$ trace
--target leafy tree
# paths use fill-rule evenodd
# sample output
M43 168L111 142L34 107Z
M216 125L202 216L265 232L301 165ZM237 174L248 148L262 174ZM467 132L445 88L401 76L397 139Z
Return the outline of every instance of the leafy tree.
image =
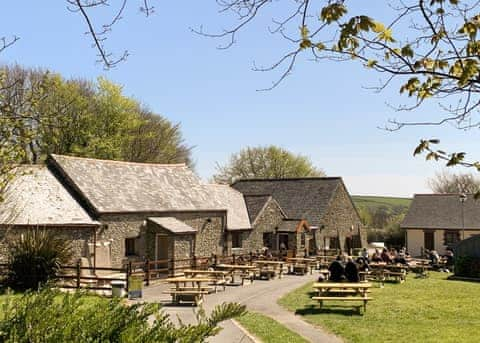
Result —
M237 179L246 178L277 178L306 177L325 176L324 172L316 168L307 157L300 155L296 155L282 148L273 146L248 147L232 155L228 164L223 166L217 165L217 174L213 176L215 181L221 183L230 183Z
M429 180L429 185L431 189L434 193L438 193L442 194L449 193L460 193L473 194L477 193L480 189L480 180L472 174L454 174L446 172L437 173L435 177Z
M151 303L127 305L119 298L106 299L80 292L71 294L46 288L38 292L27 292L17 297L7 296L0 306L2 310L0 318L0 342L43 342L47 343L66 342L126 342L130 343L153 342L187 343L194 342L205 342L208 338L217 334L221 329L218 325L224 321L242 315L245 311L245 306L232 303L224 303L216 307L208 317L202 310L198 314L198 322L194 324L185 324L181 322L177 325L173 323L168 314L164 313L158 303Z
M269 31L284 38L290 49L270 65L256 70L261 71L281 70L280 76L269 89L274 88L292 72L301 55L306 55L317 62L327 59L338 61L355 61L367 68L384 76L383 84L378 87L379 91L390 86L399 87L399 92L410 98L405 104L398 106L398 110L414 110L430 99L439 104L441 111L434 118L412 122L391 120L385 129L397 130L407 126L452 124L460 129L480 127L480 122L475 117L480 105L479 95L480 89L480 43L478 35L480 27L479 2L471 0L402 0L386 1L380 4L363 4L356 10L352 1L338 0L313 1L307 0L278 2L269 0L225 0L218 3L224 13L232 14L239 20L229 28L219 33L210 33L200 30L199 33L211 37L227 39L225 47L231 46L236 40L239 33L254 22L274 16L273 22L268 22ZM426 153L426 159L443 160L449 166L459 164L480 170L480 162L466 162L464 152L448 153L434 147L439 141L435 139L423 139L414 154ZM375 18L374 13L380 8L383 18Z
M5 118L9 120L10 127L14 127L12 147L16 148L21 156L12 162L40 163L48 153L71 154L88 157L143 162L178 163L191 161L189 147L184 143L179 124L173 124L165 118L148 111L136 100L125 96L122 91L122 87L102 78L95 83L84 80L65 80L60 75L39 69L26 69L19 66L5 66L2 70L7 80L12 86L0 91L0 101L11 113L0 112L0 118ZM1 135L0 140L8 137Z

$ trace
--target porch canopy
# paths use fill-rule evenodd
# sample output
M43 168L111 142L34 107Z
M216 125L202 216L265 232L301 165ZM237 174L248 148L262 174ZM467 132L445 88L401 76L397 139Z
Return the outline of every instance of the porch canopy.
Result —
M174 234L194 234L198 231L196 229L177 219L173 217L149 217L148 220L149 221Z

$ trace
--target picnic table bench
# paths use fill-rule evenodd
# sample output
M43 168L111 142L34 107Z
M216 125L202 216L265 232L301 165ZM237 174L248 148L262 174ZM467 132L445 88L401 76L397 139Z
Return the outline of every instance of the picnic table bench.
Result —
M163 292L166 294L170 294L172 298L172 302L177 304L181 302L189 302L193 303L198 306L203 302L203 296L209 293L209 288L201 285L204 283L210 283L215 280L211 278L191 277L176 277L172 278L168 278L164 281L175 285L175 287Z
M311 300L319 301L320 308L322 308L324 301L344 301L346 302L357 301L363 302L364 313L366 310L366 306L368 301L372 300L372 298L368 296L369 291L372 286L370 283L352 283L344 282L346 283L328 282L321 282L317 283L314 283L313 288L318 291L318 296L313 296Z
M310 274L313 274L313 269L317 266L317 262L316 259L310 258L287 258L287 263L289 263L290 271L291 273L296 274L304 275L308 272L310 272Z
M226 277L230 274L226 271L214 270L210 270L190 269L186 269L188 270L184 270L184 275L187 277L204 277L211 278L215 281L212 282L215 287L213 291L217 292L217 286L221 286L225 291L225 288L227 281Z
M225 283L228 285L234 285L232 286L240 285L239 283L235 283L235 275L237 272L241 278L241 285L244 285L244 281L248 279L252 284L258 271L258 268L252 265L247 265L225 264L220 264L216 266L216 268L223 271L227 271L231 279L229 283Z
M283 275L283 270L285 262L281 261L259 260L258 260L253 263L258 267L258 272L260 273L257 275L261 278L267 278L267 280L269 280L277 275L278 275L279 280Z

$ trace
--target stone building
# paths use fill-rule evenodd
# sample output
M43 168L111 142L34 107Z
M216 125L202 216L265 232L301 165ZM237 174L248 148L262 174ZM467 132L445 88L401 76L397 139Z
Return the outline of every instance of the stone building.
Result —
M56 176L93 218L102 224L96 235L101 248L108 251L99 252L97 256L109 256L105 260L97 259L97 265L119 266L127 261L147 258L153 260L184 260L194 256L200 257L225 254L231 252L231 236L251 229L246 207L241 194L227 186L204 184L185 164L156 164L124 162L51 155L47 163Z
M249 179L236 181L232 186L244 195L253 228L252 233L255 237L252 241L258 242L260 234L263 238L264 245L277 249L282 244L294 249L299 253L305 249L309 252L328 250L337 250L348 251L354 248L366 246L366 233L361 223L359 215L341 177L323 177L318 178L261 179ZM295 232L301 234L295 242L288 238L288 232ZM302 245L305 240L306 244Z
M60 236L70 241L75 257L82 257L93 258L94 253L93 249L96 233L99 228L100 224L90 218L88 214L66 190L50 171L44 166L26 166L15 169L16 176L9 185L4 195L4 201L0 203L0 261L6 261L8 242L19 238L27 231L35 228L53 230Z

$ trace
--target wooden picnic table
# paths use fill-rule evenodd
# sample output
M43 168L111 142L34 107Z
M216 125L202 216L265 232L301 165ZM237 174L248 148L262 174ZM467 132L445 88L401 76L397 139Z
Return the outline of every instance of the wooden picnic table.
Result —
M215 293L217 290L217 286L222 286L224 291L225 290L226 278L229 274L229 271L211 270L189 269L183 271L186 277L205 277L214 279L213 283L215 286Z
M302 274L304 274L309 270L310 270L310 274L313 274L313 269L317 264L317 263L316 259L310 258L302 258L296 257L298 258L287 258L287 263L289 263L290 268L290 272L294 273L298 272Z
M202 286L202 283L210 283L215 280L211 278L201 277L181 277L166 278L165 282L170 283L175 285L176 288L163 292L172 295L172 303L178 303L182 301L193 302L198 306L202 303L204 295L209 293L210 288ZM187 285L191 283L191 286L187 286Z
M334 282L317 282L319 283L314 283L313 288L318 292L318 296L313 296L312 299L319 301L321 309L324 301L359 301L363 302L364 308L364 313L366 310L366 305L368 301L372 300L372 298L368 297L369 289L373 286L369 283L352 283L346 282L342 283Z
M265 276L266 276L268 280L271 276L275 276L275 273L278 273L278 278L282 278L283 274L283 267L286 263L282 261L260 260L256 260L258 261L254 261L254 264L258 266L260 269L260 277Z
M252 265L247 265L225 264L220 264L215 266L215 268L227 271L231 277L231 282L226 284L231 285L240 285L239 283L235 283L235 272L239 270L242 274L242 285L245 278L249 278L252 283L255 277L254 271L258 268ZM251 274L253 271L253 275Z

